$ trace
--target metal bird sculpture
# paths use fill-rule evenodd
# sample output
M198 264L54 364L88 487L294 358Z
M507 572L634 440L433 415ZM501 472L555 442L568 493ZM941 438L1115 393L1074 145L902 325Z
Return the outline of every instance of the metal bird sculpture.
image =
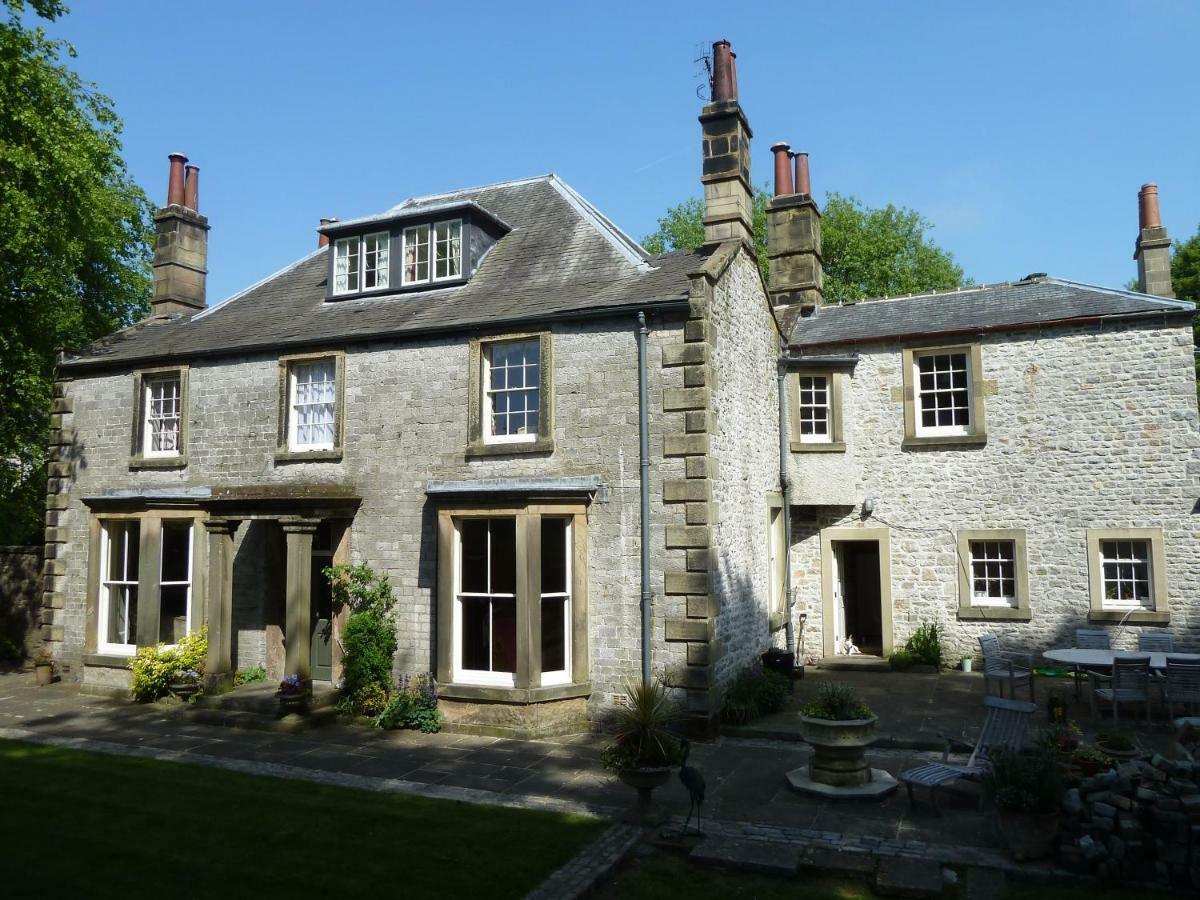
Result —
M701 809L704 801L706 785L702 774L697 768L687 765L687 760L690 749L690 743L685 737L681 742L682 757L679 773L679 779L689 793L690 799L689 813L683 828L683 834L687 834L691 818L694 811L697 820L696 833L701 835Z

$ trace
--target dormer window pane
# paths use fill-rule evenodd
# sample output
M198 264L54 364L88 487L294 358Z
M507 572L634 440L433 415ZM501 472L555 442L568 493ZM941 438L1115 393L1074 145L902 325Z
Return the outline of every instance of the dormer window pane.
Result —
M387 288L389 284L389 244L390 236L388 232L383 232L365 236L363 240L364 274L364 290L370 290Z
M335 242L334 283L334 294L359 291L359 241L357 237L341 239Z
M403 261L402 280L404 284L410 284L429 281L429 246L430 228L427 224L404 229L403 235Z
M462 226L461 221L438 222L435 226L435 279L441 279L458 277L461 272L461 242Z

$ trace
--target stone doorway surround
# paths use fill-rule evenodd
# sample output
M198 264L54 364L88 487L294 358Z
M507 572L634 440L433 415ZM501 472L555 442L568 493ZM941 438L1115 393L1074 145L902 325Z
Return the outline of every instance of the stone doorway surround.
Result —
M835 592L834 587L836 542L874 542L878 544L881 612L882 654L885 658L893 652L893 617L890 548L890 529L883 527L828 527L820 531L821 549L822 646L823 656L834 657Z

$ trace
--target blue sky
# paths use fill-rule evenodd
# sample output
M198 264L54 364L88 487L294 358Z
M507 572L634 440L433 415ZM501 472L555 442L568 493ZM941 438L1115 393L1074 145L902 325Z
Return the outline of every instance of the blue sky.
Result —
M1200 225L1200 137L1195 64L1200 37L1200 5L1186 0L1055 2L525 3L198 2L185 5L125 0L69 0L73 12L48 30L77 46L76 69L112 96L125 123L124 146L132 174L157 204L165 201L168 151L183 150L202 171L201 208L211 221L209 302L225 297L311 251L320 216L350 217L386 209L404 197L555 171L637 239L652 229L665 208L699 192L698 54L715 39L729 38L738 54L740 95L754 131L753 174L757 184L771 177L770 145L780 139L811 153L814 191L853 194L868 204L912 206L934 222L934 238L979 282L1005 281L1036 271L1119 287L1135 275L1136 191L1145 180L1159 183L1165 223L1173 237L1187 237Z

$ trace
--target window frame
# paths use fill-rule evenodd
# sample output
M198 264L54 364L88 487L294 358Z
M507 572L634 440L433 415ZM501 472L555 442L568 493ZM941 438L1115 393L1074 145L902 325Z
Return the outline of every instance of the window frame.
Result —
M590 693L587 557L588 526L586 505L578 500L544 500L493 506L465 500L442 502L438 511L438 559L451 561L449 565L438 565L438 600L437 621L449 627L437 627L437 676L440 693L448 698L516 703L528 703L584 696ZM479 676L476 671L461 669L459 594L461 575L461 521L480 518L510 518L515 519L517 660L511 681ZM567 562L568 613L564 622L566 642L565 669L541 672L541 608L541 518L568 519Z
M194 592L196 545L196 521L190 518L184 519L168 518L160 519L158 531L159 535L157 556L158 564L158 601L160 621L159 635L161 635L162 588L183 585L187 586L185 606L185 634L190 634L194 626ZM185 522L188 530L188 564L186 581L168 581L163 578L163 548L165 544L161 534L166 530L168 521L173 525L178 522ZM163 642L169 647L173 647L177 644Z
M904 433L903 448L943 445L948 446L975 446L987 444L985 395L994 391L994 386L983 380L981 343L973 342L943 346L920 346L904 348L902 352L902 365L904 420ZM964 354L966 365L969 423L964 429L957 426L938 426L926 427L921 424L919 360L924 357L948 354Z
M340 461L343 456L345 419L345 351L338 350L281 356L278 361L277 441L275 456L275 463L307 461ZM295 385L293 372L296 366L332 361L334 368L334 405L333 440L330 446L323 445L306 448L297 446L293 440L296 424L293 420L294 392Z
M536 453L552 453L554 449L554 430L553 415L554 401L553 350L551 333L547 331L496 335L471 339L469 345L468 443L466 453L467 457ZM498 344L537 340L539 344L538 427L536 434L513 436L507 435L497 438L488 434L487 424L490 416L490 401L487 384L490 368L490 348Z
M792 370L789 374L789 444L792 452L846 452L843 428L843 412L846 372L825 368L801 368ZM828 419L828 440L806 440L800 430L801 394L801 379L807 377L822 377L826 379Z
M145 550L143 546L144 536L140 521L135 519L105 519L100 526L98 592L96 596L96 646L100 653L118 656L133 656L138 646L136 638L131 642L118 643L107 640L107 621L111 612L113 584L128 587L132 585L137 597L137 608L140 613L142 587L140 581L141 561ZM138 553L137 563L132 573L125 571L123 579L112 579L108 577L110 557L113 551L113 527L127 529L132 525L137 525L136 541ZM137 635L138 613L134 614L132 624L126 611L126 631L132 630Z
M430 263L430 282L434 283L458 280L463 277L464 265L464 222L462 218L457 218L436 221L429 223ZM453 273L442 276L437 275L438 254L437 249L441 242L437 236L437 230L439 226L454 226L458 226L458 238L457 271ZM446 241L448 246L452 246L453 238L448 237ZM447 255L446 260L450 261L452 257Z
M183 468L188 465L188 449L190 402L189 381L190 367L185 365L138 369L133 374L133 402L129 469L160 469ZM150 439L148 428L148 394L152 381L175 377L179 382L179 426L176 451L164 451L146 452Z
M538 384L536 389L538 394L539 428L540 424L541 394L542 387L540 341L533 339L518 339L487 342L481 349L481 360L482 366L481 381L482 399L481 422L483 441L488 444L511 443L524 443L536 441L538 437L538 431L524 433L496 434L492 432L495 396L500 393L509 394L530 391L528 383L516 389L510 387L496 388L491 385L493 369L492 351L503 345L538 345Z
M1164 537L1162 528L1087 528L1086 536L1088 569L1089 605L1089 622L1117 622L1124 621L1128 624L1169 624L1169 604ZM1149 570L1150 606L1114 606L1105 596L1103 542L1147 542L1149 546L1148 562Z
M1017 528L1003 529L964 529L957 533L958 613L958 620L975 621L1002 620L1029 621L1031 617L1029 587L1026 530ZM1004 542L1014 544L1014 579L1015 595L1011 602L1004 605L993 603L976 603L973 588L974 576L971 543Z

